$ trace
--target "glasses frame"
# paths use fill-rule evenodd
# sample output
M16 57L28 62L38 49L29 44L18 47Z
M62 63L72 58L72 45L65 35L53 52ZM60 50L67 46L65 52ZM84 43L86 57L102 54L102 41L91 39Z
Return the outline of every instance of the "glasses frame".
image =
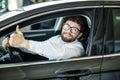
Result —
M81 32L81 30L78 29L79 29L73 26L70 26L69 24L65 23L63 24L63 29L67 31L67 30L70 30L71 33L77 34L76 33ZM66 30L65 28L66 25L69 28ZM75 33L74 31L76 31ZM76 29L76 30L73 29ZM74 30L74 31L73 31ZM77 31L76 31L77 30Z

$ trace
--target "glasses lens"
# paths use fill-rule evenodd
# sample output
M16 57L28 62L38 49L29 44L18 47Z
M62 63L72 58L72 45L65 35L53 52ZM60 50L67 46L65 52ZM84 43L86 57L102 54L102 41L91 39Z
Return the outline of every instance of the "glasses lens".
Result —
M78 33L80 31L76 28L71 27L73 28L71 29L72 33Z
M70 26L66 24L65 23L63 27L65 31L66 30L69 30L70 28Z

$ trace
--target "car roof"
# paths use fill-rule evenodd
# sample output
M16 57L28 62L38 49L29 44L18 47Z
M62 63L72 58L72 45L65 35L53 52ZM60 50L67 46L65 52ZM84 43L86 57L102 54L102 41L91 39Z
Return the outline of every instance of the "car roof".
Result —
M30 5L26 7L23 7L23 8L25 11L33 9L40 7L44 7L47 6L60 4L67 3L80 2L89 2L87 1L93 2L97 2L95 3L99 2L97 3L102 2L107 2L108 3L112 1L113 2L120 1L120 0L59 0L55 1L47 2L38 3L34 5ZM40 5L39 6L39 4L40 4Z
M28 11L39 8L50 6L55 5L68 3L79 2L89 2L87 1L99 3L99 2L103 3L101 2L106 2L107 4L112 2L111 1L116 2L116 1L120 1L120 0L56 0L58 1L44 2L35 4L27 6L26 6L19 8L16 10L8 12L0 16L0 22L3 20L16 15L22 13L26 11ZM112 3L112 4L113 4L114 3Z

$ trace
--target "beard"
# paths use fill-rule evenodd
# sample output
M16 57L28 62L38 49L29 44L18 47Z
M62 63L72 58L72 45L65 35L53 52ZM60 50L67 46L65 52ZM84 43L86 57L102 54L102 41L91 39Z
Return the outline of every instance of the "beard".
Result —
M70 37L70 38L65 37L64 35L68 34L69 33L63 33L62 32L61 37L64 42L71 42L75 41L76 38L73 38L73 36L69 34Z

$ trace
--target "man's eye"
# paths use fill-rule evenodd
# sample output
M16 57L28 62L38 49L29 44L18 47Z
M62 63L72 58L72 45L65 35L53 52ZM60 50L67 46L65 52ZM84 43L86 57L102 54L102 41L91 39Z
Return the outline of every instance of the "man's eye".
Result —
M74 30L72 31L77 32L77 29L75 28L72 29Z

